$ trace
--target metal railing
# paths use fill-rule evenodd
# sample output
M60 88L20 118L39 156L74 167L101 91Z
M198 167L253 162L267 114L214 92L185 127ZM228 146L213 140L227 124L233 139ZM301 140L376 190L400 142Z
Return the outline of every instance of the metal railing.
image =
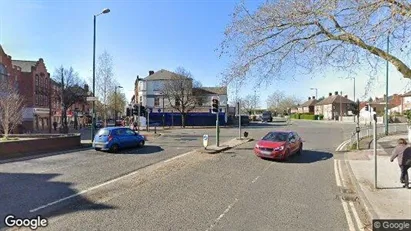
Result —
M396 123L392 124L389 124L389 134L394 134L407 132L408 130L408 124L404 123ZM367 126L365 127L361 127L360 129L359 136L360 140L364 138L373 136L373 127L371 126ZM385 125L383 124L377 124L377 135L378 137L385 136ZM356 131L354 130L350 138L350 148L355 144L357 143Z

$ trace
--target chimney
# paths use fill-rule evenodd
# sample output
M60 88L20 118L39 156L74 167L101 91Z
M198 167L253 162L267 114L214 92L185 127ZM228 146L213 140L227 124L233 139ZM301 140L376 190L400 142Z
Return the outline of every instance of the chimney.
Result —
M315 96L312 96L313 101L315 98Z
M348 95L343 96L346 98L348 98Z
M150 70L149 72L149 76L154 74L154 71Z
M311 100L311 97L308 97L308 100Z
M335 91L335 95L338 95L338 91Z
M85 92L89 92L89 88L88 84L85 84L84 87Z
M332 93L329 93L329 96L332 96Z

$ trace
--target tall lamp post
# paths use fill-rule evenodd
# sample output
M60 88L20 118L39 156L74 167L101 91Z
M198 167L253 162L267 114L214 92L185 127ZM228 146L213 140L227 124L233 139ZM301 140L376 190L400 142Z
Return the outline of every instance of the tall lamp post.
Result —
M388 93L388 85L389 67L389 63L387 59L386 64L386 89L385 106L385 135L388 135L389 132L388 127ZM387 39L387 53L389 53L389 42L390 34L388 34Z
M121 86L115 86L115 94L114 99L115 97L114 107L115 117L115 121L117 121L117 116L118 118L117 113L117 88L124 88Z
M94 27L93 46L93 90L92 92L94 98L95 96L95 62L96 44L96 17L102 14L106 14L110 12L110 9L106 8L100 13L96 15L94 15ZM95 122L96 124L95 117L95 102L93 99L92 108L92 119L91 136L91 140L93 140L95 131Z
M318 88L310 88L310 90L315 90L315 96L318 101Z

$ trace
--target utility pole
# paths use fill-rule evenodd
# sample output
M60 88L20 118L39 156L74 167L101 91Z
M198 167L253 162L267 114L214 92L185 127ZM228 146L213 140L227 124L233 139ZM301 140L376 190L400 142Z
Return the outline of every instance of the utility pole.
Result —
M51 103L52 97L51 98L52 92L51 90L52 88L52 85L51 87L52 82L49 77L48 92L49 95L48 96L49 106L48 104L49 108L49 133L52 133L52 124L53 126L52 121L52 101Z
M239 128L239 139L243 138L241 136L241 115L240 106L240 102L237 102L237 110L238 114Z
M342 99L343 95L342 97L342 91L340 91L340 121L342 121Z
M65 111L66 111L65 107L64 98L64 73L63 69L61 69L62 73L61 74L61 95L62 111L61 115L62 121L62 126L64 132L66 125L66 115Z
M388 121L389 123L388 116L388 86L389 68L389 63L387 59L386 64L386 90L385 107L385 135L388 135L389 131L388 130ZM387 39L387 52L389 55L389 42L390 34L388 34Z

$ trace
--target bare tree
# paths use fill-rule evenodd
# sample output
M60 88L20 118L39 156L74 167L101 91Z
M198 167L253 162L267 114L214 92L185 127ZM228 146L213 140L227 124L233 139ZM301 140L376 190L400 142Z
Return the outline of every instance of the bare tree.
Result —
M7 140L9 133L15 129L17 125L21 124L23 117L24 98L20 95L17 87L13 83L9 83L5 81L0 84L0 131L3 131L4 137Z
M281 113L284 111L289 111L289 109L299 104L300 100L294 96L288 96L283 92L281 90L270 95L267 100L267 105L270 110L276 110L276 111Z
M114 112L115 118L117 118L117 116L115 113L123 112L124 111L127 104L127 100L125 95L121 90L121 88L118 88L117 91L109 92L108 97L108 101L109 109ZM116 87L117 86L120 84L116 83Z
M193 80L191 73L182 67L178 67L170 80L164 82L162 89L162 93L169 103L171 107L181 113L182 122L182 126L185 127L186 114L193 110L199 103L199 96L194 93L192 89L200 87L201 84L197 81Z
M110 111L109 102L109 96L111 92L114 92L115 83L114 79L113 64L113 60L111 55L105 50L98 58L98 66L96 74L96 91L95 96L98 97L102 105L100 112L103 117L105 123L107 120L108 112Z
M59 86L59 90L55 92L53 98L58 100L62 107L62 123L64 131L67 132L67 109L71 107L75 103L85 102L86 98L88 94L84 88L86 82L80 78L77 72L71 67L67 69L62 66L55 70L53 77L54 82Z
M291 69L296 70L295 75L305 74L317 70L325 70L330 67L336 70L342 70L350 75L365 64L370 64L370 76L375 76L378 70L384 70L378 66L383 61L388 61L406 78L411 78L411 69L405 64L406 56L411 51L407 48L411 37L411 5L409 1L401 0L330 1L326 0L309 1L293 0L270 0L264 2L258 9L252 12L247 9L244 3L238 4L232 16L232 21L225 31L225 37L221 47L221 55L228 53L235 58L225 76L225 80L229 82L235 79L244 79L248 77L255 77L262 81L268 81L274 76L278 77ZM390 52L386 52L387 36L390 36Z
M240 110L249 114L250 115L255 111L259 104L259 96L255 94L250 94L243 98L239 99L240 103Z
M267 101L267 107L271 109L277 109L282 101L287 97L283 91L277 91L268 96Z

